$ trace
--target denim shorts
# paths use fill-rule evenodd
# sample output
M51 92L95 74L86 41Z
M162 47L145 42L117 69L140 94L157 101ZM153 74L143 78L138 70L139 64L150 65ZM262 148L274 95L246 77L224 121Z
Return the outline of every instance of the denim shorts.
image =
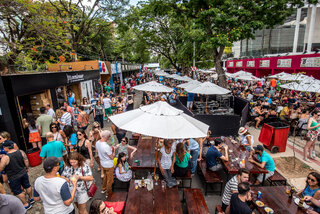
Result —
M9 179L9 185L11 189L14 194L14 195L18 195L23 192L22 191L21 186L25 189L30 188L28 187L32 187L31 186L29 182L29 178L27 173L25 173L22 177L13 180Z

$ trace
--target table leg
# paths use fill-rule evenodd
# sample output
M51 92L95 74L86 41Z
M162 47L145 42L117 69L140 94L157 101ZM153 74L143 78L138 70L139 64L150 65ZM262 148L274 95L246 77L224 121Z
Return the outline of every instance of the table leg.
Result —
M261 185L264 186L266 174L264 172L263 176L263 180Z

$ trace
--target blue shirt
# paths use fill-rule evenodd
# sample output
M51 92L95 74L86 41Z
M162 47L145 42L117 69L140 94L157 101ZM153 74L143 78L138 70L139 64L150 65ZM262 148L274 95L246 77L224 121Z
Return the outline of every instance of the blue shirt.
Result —
M192 93L188 93L188 96L187 101L193 101L194 97L194 94Z
M197 141L191 138L189 139L190 145L189 144L188 149L189 151L194 150L195 150L199 149L199 145Z
M51 141L44 145L43 146L40 153L40 157L46 158L49 157L55 157L60 158L58 157L63 157L63 152L65 151L65 147L61 141ZM60 162L60 167L64 166L63 165L63 161Z
M259 155L258 154L258 159L262 164L262 162L266 162L265 167L265 169L269 171L270 172L274 172L275 170L275 165L274 161L270 155L264 151L263 152L261 156Z
M68 97L68 102L69 106L73 107L72 103L76 102L75 101L74 97Z
M206 158L207 168L210 168L217 165L217 158L219 158L223 155L213 146L210 146L210 147L206 155Z
M71 145L76 145L77 143L77 137L76 133L73 133L68 140L70 141Z

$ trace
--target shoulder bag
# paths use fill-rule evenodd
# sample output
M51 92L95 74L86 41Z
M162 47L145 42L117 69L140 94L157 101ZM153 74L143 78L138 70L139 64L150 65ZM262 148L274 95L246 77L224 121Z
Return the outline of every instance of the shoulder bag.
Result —
M87 191L88 196L90 197L94 197L95 194L97 190L97 186L95 184L93 180L93 182L88 189L87 183L88 182L84 181L85 187ZM82 175L84 176L83 169L81 166Z

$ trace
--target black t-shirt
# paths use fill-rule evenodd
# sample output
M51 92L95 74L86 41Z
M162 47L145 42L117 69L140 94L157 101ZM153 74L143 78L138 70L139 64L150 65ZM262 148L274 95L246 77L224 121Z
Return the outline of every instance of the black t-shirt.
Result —
M242 202L238 197L238 193L234 193L231 197L230 204L230 214L252 214L252 211L246 202Z

